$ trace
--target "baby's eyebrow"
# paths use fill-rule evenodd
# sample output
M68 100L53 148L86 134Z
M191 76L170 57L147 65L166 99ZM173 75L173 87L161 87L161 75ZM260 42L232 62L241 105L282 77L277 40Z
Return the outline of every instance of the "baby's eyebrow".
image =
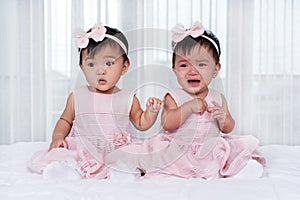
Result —
M188 60L186 59L180 59L179 58L178 63L184 62L188 62Z
M89 57L87 57L83 60L85 61L89 60L93 60L95 58Z
M116 57L111 55L106 55L108 56L104 56L104 58L107 58L116 59Z
M194 61L198 62L208 62L208 60L206 59L199 59Z

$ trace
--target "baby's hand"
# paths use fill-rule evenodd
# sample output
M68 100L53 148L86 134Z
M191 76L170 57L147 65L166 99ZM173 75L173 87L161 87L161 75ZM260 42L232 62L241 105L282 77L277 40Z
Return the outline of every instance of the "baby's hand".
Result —
M150 97L147 102L146 105L147 109L149 109L149 111L157 113L162 108L163 104L163 102L159 99L154 97Z
M208 105L207 106L207 102L204 99L200 98L196 98L190 101L191 106L190 104L193 113L200 113L200 115L203 115L206 110Z
M211 107L210 107L206 110L210 113L212 113L213 117L218 120L220 126L222 127L226 119L226 112L223 107L218 104L218 103L214 101L211 103L215 106Z
M49 151L53 149L54 148L68 148L68 145L66 141L64 140L66 139L55 139L57 140L53 140L50 145L49 150Z

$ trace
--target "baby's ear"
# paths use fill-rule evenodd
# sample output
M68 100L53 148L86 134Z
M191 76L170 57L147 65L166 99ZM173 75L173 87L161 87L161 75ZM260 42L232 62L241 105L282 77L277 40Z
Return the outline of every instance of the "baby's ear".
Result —
M123 64L122 75L123 75L128 71L130 64L130 62L128 58L126 61L125 60Z
M221 68L221 64L219 63L218 63L215 68L215 70L213 74L213 78L214 78L218 75L218 71L219 72Z
M176 75L176 72L175 65L172 65L172 70Z

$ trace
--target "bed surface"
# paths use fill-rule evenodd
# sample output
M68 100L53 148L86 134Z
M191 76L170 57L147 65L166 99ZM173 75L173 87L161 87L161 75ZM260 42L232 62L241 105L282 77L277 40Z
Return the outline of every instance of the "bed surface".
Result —
M128 175L120 176L116 179L108 180L74 180L46 179L41 175L31 173L26 170L25 163L35 151L48 148L48 143L44 142L32 142L30 143L18 143L11 145L0 145L0 199L20 199L24 200L29 199L37 199L41 200L54 199L71 199L75 200L80 199L99 199L103 200L126 199L131 200L138 199L165 200L163 199L181 200L200 199L215 200L219 199L242 200L300 200L300 146L268 145L259 147L260 152L266 157L267 163L265 171L265 176L261 178L233 178L208 180L194 179L187 180L181 179L143 179L137 180Z

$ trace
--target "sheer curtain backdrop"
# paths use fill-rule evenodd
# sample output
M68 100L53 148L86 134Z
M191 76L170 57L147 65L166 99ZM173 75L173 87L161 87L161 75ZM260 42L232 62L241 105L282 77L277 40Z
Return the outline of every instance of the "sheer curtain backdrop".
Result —
M277 144L300 145L300 130L296 127L300 114L300 68L296 67L296 58L300 56L300 2L295 0L185 0L55 0L9 0L0 2L1 23L3 28L0 39L2 43L0 56L3 64L0 68L0 144L10 144L21 141L49 141L55 124L63 109L68 95L73 88L85 82L78 67L78 53L72 35L72 30L76 27L82 27L86 30L98 22L121 29L128 36L129 42L131 65L129 72L120 82L120 87L137 87L137 95L143 105L149 95L161 97L167 89L177 85L171 70L170 29L179 22L188 28L197 20L201 21L205 27L213 31L220 39L222 52L221 59L222 68L218 77L214 80L212 87L219 89L226 95L231 112L237 122L233 134L252 134L259 138L262 144ZM149 131L156 131L158 126Z
M9 0L0 2L1 27L0 38L1 42L0 53L1 58L0 77L0 144L9 144L22 141L45 140L46 114L46 89L45 56L44 47L45 43L44 32L44 2L39 0L24 1L22 0Z
M236 119L236 124L235 133L252 134L258 137L262 144L288 144L293 145L300 144L300 131L297 125L300 119L300 71L297 65L296 59L300 57L300 41L299 37L300 31L300 2L293 0L258 0L250 1L228 0L228 17L227 22L228 26L227 43L227 59L226 94L232 111Z

